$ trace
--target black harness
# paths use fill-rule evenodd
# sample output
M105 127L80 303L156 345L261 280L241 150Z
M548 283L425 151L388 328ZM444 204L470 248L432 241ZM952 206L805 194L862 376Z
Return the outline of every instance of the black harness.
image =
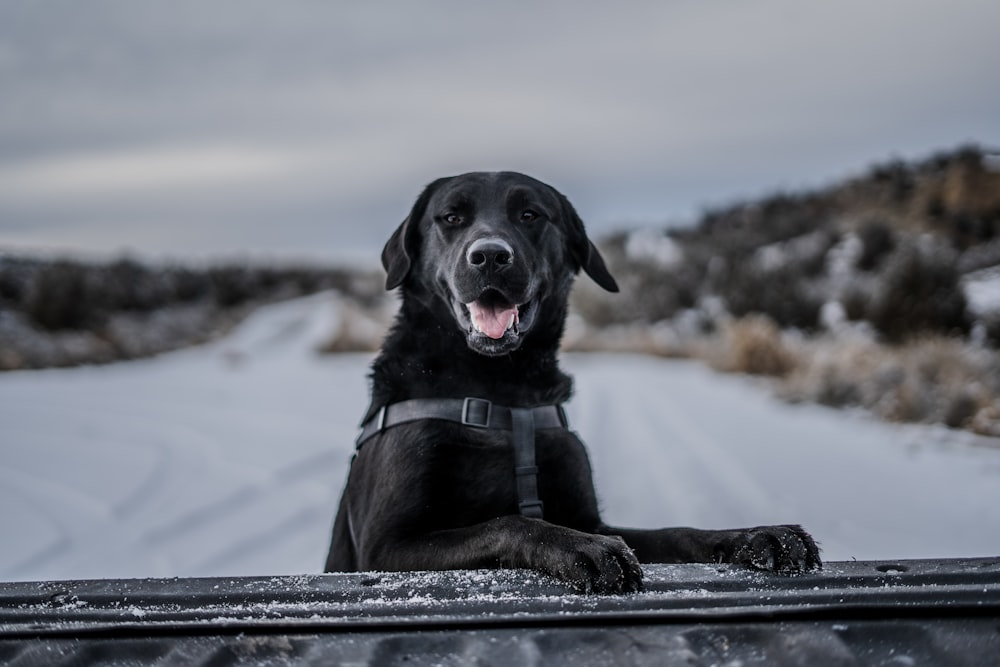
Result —
M368 440L386 429L408 422L429 419L445 420L474 428L512 430L515 458L515 476L519 511L524 517L543 518L543 505L538 497L537 478L538 469L535 460L535 432L544 429L569 428L562 405L548 405L531 408L513 408L497 405L488 400L469 397L464 399L412 399L385 406L363 426L355 444L358 449Z

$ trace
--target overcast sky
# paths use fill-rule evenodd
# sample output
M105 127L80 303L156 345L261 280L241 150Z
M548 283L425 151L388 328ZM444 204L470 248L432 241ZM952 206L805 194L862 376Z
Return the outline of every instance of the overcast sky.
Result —
M514 169L552 183L572 199L595 237L619 227L672 225L692 220L703 207L784 189L822 185L891 157L920 157L970 141L1000 146L1000 3L995 0L843 0L821 3L781 0L606 2L538 0L482 3L465 1L325 2L318 0L149 0L0 0L0 247L162 256L377 257L381 244L406 213L424 184L442 175L472 170Z

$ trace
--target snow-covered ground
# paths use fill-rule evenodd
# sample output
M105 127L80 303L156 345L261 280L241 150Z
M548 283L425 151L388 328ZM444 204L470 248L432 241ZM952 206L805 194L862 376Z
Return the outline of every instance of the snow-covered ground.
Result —
M357 422L367 402L367 355L318 356L312 351L338 323L337 301L328 294L262 308L225 340L148 360L101 367L0 374L0 580L159 576L260 575L317 572L322 566L334 510L346 474ZM827 560L1000 555L1000 449L995 441L937 428L881 424L859 414L781 403L749 378L718 375L695 363L619 355L567 355L563 364L577 378L577 395L569 407L570 419L589 445L606 516L611 523L649 527L680 524L711 528L798 521L822 542Z

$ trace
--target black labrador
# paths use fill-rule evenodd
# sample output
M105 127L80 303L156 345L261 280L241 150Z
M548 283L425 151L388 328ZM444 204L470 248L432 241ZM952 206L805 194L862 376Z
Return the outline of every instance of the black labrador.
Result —
M372 397L335 523L325 571L533 568L562 579L581 592L615 593L641 590L641 563L724 562L779 572L795 572L821 567L818 548L808 533L794 525L725 530L678 528L643 530L607 526L600 518L588 457L582 442L568 429L560 404L571 398L572 382L556 363L571 284L581 269L601 287L612 292L619 290L570 202L552 187L517 172L473 173L433 181L420 195L408 217L391 236L382 253L388 289L403 288L399 313L372 367Z

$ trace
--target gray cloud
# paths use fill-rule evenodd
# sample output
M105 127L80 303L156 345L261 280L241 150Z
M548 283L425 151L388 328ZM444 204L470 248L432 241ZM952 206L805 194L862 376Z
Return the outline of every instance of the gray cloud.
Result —
M1000 6L987 2L843 2L818 5L776 0L753 2L511 2L351 3L232 1L138 3L123 1L0 3L0 244L187 254L245 252L372 253L402 216L423 184L440 175L474 169L510 168L528 171L561 187L577 204L596 234L622 223L657 225L690 216L704 205L779 188L821 184L880 157L918 155L969 140L997 143L1000 91L994 82L1000 47L992 32L1000 22Z

